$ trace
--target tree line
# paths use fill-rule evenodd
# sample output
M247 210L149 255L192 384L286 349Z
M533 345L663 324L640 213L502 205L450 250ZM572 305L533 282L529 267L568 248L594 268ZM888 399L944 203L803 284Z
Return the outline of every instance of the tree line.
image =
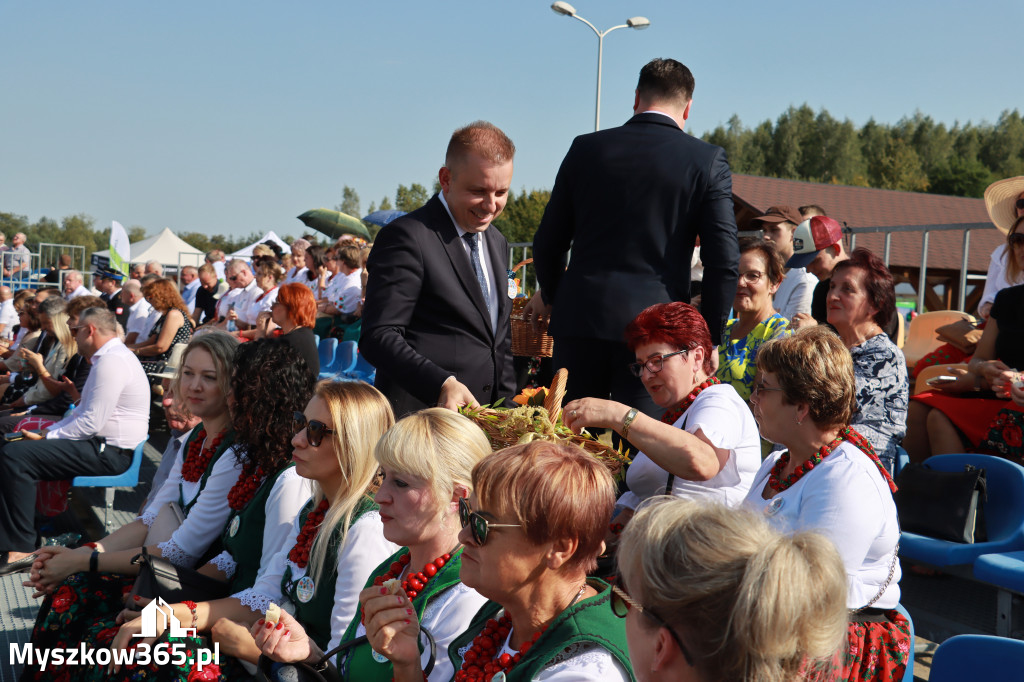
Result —
M919 112L890 125L870 120L858 128L848 118L840 121L823 108L816 113L807 104L787 109L774 122L766 120L748 129L736 115L702 137L726 150L732 171L736 173L829 183L980 198L988 184L1001 178L1024 175L1024 117L1017 109L1004 111L995 123L945 125ZM29 248L35 251L39 242L84 245L87 259L92 252L109 248L109 228L97 229L92 218L83 214L70 215L58 222L45 216L33 223L27 217L0 211L0 230L10 239L15 232L25 232ZM511 242L530 242L550 197L550 189L523 189L511 192L505 210L494 226ZM435 178L430 189L419 183L399 184L394 194L372 202L364 214L357 189L346 184L342 186L341 201L334 208L358 218L378 210L412 211L424 204L441 187ZM201 232L184 232L177 235L203 252L218 248L229 254L259 239L261 232L239 237ZM146 238L147 230L139 225L128 228L131 242ZM380 229L371 225L371 236Z

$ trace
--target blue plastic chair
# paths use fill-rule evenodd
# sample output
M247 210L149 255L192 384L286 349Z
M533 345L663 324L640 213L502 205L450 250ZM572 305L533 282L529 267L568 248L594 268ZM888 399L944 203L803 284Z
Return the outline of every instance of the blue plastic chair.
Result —
M138 484L141 465L145 445L148 440L148 435L134 450L131 464L124 473L113 475L89 476L78 476L72 479L72 487L106 487L105 496L104 527L106 535L111 532L110 523L110 512L113 508L116 487L134 487Z
M322 375L323 368L328 367L334 362L339 340L335 338L325 338L319 342L317 346L318 350L319 363Z
M363 381L373 385L375 380L376 369L365 360L363 354L358 354L357 357L355 367L341 375L342 378L353 381Z
M898 476L902 469L910 463L909 455L905 449L898 446L896 458L894 464L894 472L893 477Z
M913 619L903 604L898 604L895 609L907 619L909 624L910 645L906 667L904 675L901 679L907 682L913 682L914 678L913 674L915 658L915 631Z
M333 363L329 366L321 366L320 378L322 379L335 377L346 372L352 371L356 367L358 352L358 347L356 341L343 341L338 344Z
M997 606L996 634L1002 636L1010 636L1014 619L1014 594L1024 595L1024 551L986 554L977 558L974 563L973 572L975 579L998 587Z
M971 544L951 542L928 537L905 531L901 534L900 556L932 565L939 568L973 564L980 555L1024 550L1024 467L999 457L976 454L951 454L934 456L926 460L926 464L937 471L962 472L967 464L986 469L987 501L983 507L988 540Z
M958 635L947 640L940 645L934 654L929 676L929 682L962 682L966 680L1019 680L1024 672L1024 641L985 635Z

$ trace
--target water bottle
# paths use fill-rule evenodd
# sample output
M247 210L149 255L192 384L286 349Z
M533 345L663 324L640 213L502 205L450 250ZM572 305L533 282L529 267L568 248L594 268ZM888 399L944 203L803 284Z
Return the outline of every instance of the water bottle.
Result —
M233 332L237 331L237 326L235 320L229 319L227 322L226 328L228 332ZM235 308L235 303L230 303L229 306L229 311L233 311Z

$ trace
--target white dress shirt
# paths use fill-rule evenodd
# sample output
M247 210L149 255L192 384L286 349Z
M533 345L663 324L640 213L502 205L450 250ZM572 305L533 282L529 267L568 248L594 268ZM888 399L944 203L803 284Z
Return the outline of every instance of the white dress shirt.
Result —
M149 338L152 329L159 318L159 314L143 297L129 308L129 314L125 330L126 335L130 335L133 331L137 333L136 342L141 342Z
M150 385L138 358L116 337L106 342L95 352L90 360L92 367L82 392L80 404L70 415L50 427L45 436L49 439L60 438L72 440L85 440L95 436L103 437L111 445L123 448L135 448L148 434L150 406Z
M325 295L328 301L343 314L353 314L357 308L362 297L362 269L358 268L348 275L340 272L332 279L327 288Z
M184 287L183 287L181 295L187 306L190 313L194 312L195 300L196 293L201 285L201 282L198 277Z
M14 338L14 327L19 324L19 316L14 306L13 298L0 303L0 324L4 325L0 334L0 338L9 339Z
M79 285L75 290L65 296L65 300L69 302L75 298L82 296L90 295L93 293L83 285Z
M979 303L979 308L984 305L993 303L998 292L1010 286L1024 284L1024 271L1018 273L1017 279L1012 283L1007 281L1006 270L1007 254L1005 242L999 246L992 252L984 289L982 297Z
M479 233L479 245L481 264L485 281L488 287L488 291L484 293L489 305L492 330L497 328L499 304L497 285L492 279L492 266L487 246L486 229ZM472 263L472 251L470 246L462 237L469 232L463 229L456 221L447 204L443 192L439 192L438 196L441 202L456 228L467 255Z

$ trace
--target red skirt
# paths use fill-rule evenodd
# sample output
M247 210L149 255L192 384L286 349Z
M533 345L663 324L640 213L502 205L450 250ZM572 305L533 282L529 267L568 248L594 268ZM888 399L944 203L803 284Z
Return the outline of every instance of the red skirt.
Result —
M1009 408L1020 411L1024 409L1009 400L992 398L965 398L939 392L928 391L914 396L910 400L921 402L942 412L965 436L975 448L987 437L991 426L1001 410Z
M888 622L850 622L848 628L848 647L843 659L843 667L840 681L897 681L903 678L912 645L910 634L910 625L906 618L895 609L884 612Z

